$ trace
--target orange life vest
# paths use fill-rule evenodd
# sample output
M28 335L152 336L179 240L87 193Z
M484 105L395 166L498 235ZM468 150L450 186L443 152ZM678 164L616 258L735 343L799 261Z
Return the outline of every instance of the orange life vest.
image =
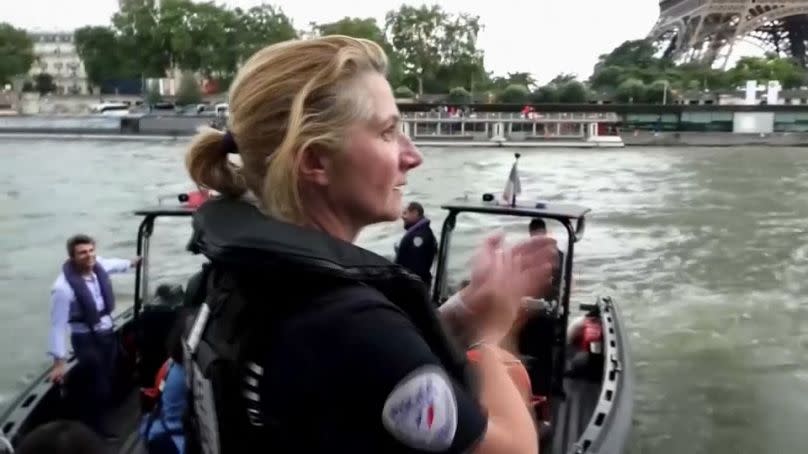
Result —
M541 420L545 420L549 419L548 409L546 405L547 401L546 397L542 396L533 395L530 377L524 364L514 355L501 347L494 347L501 360L506 364L510 377L514 383L528 406L532 408L536 411L536 416ZM480 358L480 352L475 349L466 351L467 359L472 363L477 363Z
M532 396L531 380L523 363L517 358L502 348L496 347L497 353L506 365L510 376L519 391L522 395L526 402L530 403ZM475 349L467 351L467 358L472 363L478 363L480 356L480 352Z

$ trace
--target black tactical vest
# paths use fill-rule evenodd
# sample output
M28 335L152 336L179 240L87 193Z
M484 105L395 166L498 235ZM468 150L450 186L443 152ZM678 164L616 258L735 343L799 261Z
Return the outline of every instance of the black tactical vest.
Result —
M465 356L446 336L422 282L409 272L378 255L318 231L270 219L248 202L230 199L214 199L201 206L193 216L194 234L189 249L204 254L211 262L192 281L205 288L201 292L189 287L188 292L198 294L193 304L199 305L193 317L187 320L184 341L186 370L189 388L189 402L186 420L186 449L188 453L229 454L248 446L261 446L272 433L272 421L266 421L260 413L257 385L263 369L254 361L275 326L301 310L317 310L317 305L336 298L363 297L372 292L375 299L385 299L408 317L418 329L449 375L471 392L471 381Z

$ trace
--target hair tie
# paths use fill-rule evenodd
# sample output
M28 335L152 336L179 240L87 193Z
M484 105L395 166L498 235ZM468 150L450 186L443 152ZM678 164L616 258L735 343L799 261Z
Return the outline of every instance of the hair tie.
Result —
M238 147L236 143L233 135L230 130L226 130L222 139L222 149L228 154L238 154Z

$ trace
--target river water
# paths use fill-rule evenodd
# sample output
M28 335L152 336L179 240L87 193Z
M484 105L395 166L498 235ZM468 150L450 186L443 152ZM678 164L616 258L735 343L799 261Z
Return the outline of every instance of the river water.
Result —
M804 422L808 416L808 308L805 297L808 286L808 153L797 148L677 149L630 148L619 150L523 150L520 165L524 198L582 204L593 209L584 240L578 244L573 298L576 303L592 301L596 295L611 295L622 306L636 363L637 392L631 453L769 453L804 452ZM155 204L158 196L190 189L181 163L185 142L19 141L0 139L0 409L47 364L46 341L49 312L49 289L65 256L64 240L79 230L95 235L101 255L127 257L134 255L137 220L130 214L135 207ZM438 233L443 217L438 205L448 199L502 191L513 154L501 149L424 149L425 165L411 173L406 199L422 201ZM152 260L156 282L179 282L192 271L197 260L181 254L189 233L187 220L157 223ZM498 224L490 218L473 217L461 226L453 244L452 269L460 270L474 242ZM360 244L388 256L402 230L398 223L371 227L360 238ZM132 298L132 274L113 277L121 302ZM512 220L504 226L511 237L525 236L525 222Z

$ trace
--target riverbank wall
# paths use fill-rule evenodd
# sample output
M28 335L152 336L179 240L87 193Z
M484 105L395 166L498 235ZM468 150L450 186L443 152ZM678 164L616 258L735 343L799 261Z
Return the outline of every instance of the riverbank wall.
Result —
M755 146L790 147L808 146L808 133L800 132L776 132L760 134L721 132L663 132L655 133L648 131L641 131L637 133L625 133L621 135L626 146L667 147L720 147L743 146Z

